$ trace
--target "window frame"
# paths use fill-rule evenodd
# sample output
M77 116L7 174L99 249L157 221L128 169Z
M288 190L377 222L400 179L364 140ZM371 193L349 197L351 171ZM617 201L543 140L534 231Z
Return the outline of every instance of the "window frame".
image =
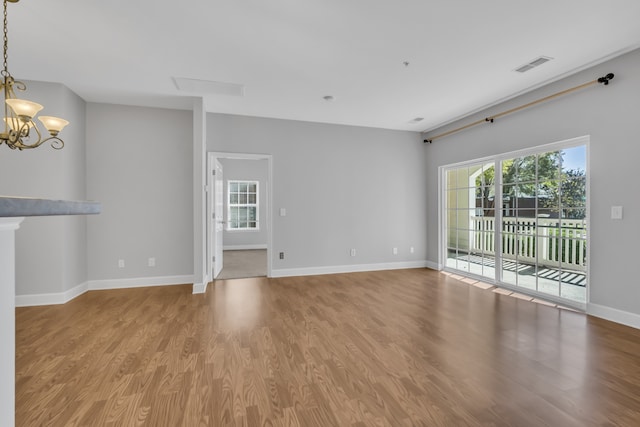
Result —
M227 206L226 210L227 216L225 231L232 232L249 232L260 231L260 222L259 218L260 210L259 206L260 198L260 182L256 180L227 180L227 184L226 188L227 194L226 200L227 202ZM249 220L248 216L246 221L247 227L232 227L231 214L232 208L255 208L255 221ZM248 203L248 197L254 192L244 191L246 192L234 191L232 193L232 184L243 185L247 185L248 189L251 185L255 185L255 203ZM247 202L243 203L232 203L232 195L247 195ZM255 227L250 227L249 224L255 222ZM242 221L238 221L240 224Z

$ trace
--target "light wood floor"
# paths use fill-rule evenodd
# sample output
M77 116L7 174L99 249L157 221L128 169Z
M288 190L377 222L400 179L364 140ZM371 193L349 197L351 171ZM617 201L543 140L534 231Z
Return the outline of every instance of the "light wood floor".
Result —
M258 278L215 282L204 295L191 295L191 286L181 286L88 292L63 306L17 308L16 391L16 418L18 426L121 426L373 426L639 426L640 414L640 331L581 314L478 289L429 269L408 270L275 279Z

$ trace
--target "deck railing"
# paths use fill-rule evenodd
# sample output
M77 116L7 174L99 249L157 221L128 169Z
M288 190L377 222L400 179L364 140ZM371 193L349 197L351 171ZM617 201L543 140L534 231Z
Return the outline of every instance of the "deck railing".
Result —
M509 259L517 259L523 262L530 262L542 265L581 271L586 271L586 221L578 219L525 218L502 217L502 257ZM495 256L495 243L494 239L496 223L495 217L472 217L472 227L471 246L472 250Z

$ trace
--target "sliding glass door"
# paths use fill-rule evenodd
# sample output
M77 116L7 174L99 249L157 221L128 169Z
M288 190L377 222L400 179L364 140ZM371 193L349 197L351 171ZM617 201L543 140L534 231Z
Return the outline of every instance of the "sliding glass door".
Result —
M487 278L498 284L519 289L532 294L540 294L581 304L586 303L587 266L587 137L545 148L527 151L444 168L444 222L443 231L446 238L446 268L465 274Z

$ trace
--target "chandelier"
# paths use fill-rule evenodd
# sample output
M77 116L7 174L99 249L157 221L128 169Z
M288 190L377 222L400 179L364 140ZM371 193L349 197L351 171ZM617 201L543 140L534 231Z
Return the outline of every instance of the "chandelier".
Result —
M43 106L34 102L17 98L14 90L25 91L27 86L22 82L14 80L8 70L7 61L8 40L7 21L7 2L16 3L20 0L4 0L4 17L3 26L4 56L3 69L0 73L2 77L0 88L4 95L4 128L0 127L0 144L5 143L12 149L26 149L35 148L50 140L53 149L61 149L64 145L64 141L58 138L58 134L69 122L60 118L48 116L37 117L50 134L44 138L33 119Z

